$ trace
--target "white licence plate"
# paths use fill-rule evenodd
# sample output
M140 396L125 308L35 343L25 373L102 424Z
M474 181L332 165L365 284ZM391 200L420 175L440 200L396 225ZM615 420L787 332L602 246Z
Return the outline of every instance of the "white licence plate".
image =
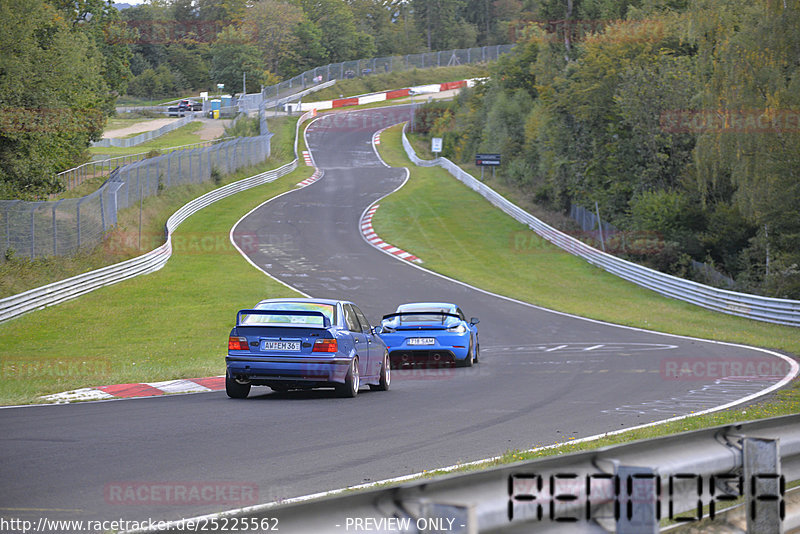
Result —
M300 351L300 347L301 345L300 341L278 341L266 340L262 342L261 351Z
M435 338L407 338L407 345L435 345Z

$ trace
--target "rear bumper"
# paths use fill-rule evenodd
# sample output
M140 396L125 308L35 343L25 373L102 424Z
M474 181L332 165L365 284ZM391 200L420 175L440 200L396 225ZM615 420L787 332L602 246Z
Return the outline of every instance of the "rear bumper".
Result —
M280 383L284 384L295 383L311 387L321 385L337 383L344 383L351 360L347 358L335 357L330 358L318 357L287 358L283 357L263 357L255 358L243 356L226 356L227 375L242 380L246 380L255 385L269 385L273 383Z
M445 349L401 349L393 350L389 354L392 367L400 367L404 365L453 365L458 360L463 360L466 356L466 349L463 355L458 355L451 350Z

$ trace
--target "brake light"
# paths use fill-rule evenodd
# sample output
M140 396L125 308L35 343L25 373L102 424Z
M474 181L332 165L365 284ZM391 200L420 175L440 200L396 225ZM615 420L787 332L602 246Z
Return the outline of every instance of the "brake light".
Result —
M325 338L321 339L317 339L314 344L312 352L323 352L334 353L338 351L338 343L336 339L332 338Z
M230 336L229 339L228 350L249 350L248 342L246 337L238 337Z

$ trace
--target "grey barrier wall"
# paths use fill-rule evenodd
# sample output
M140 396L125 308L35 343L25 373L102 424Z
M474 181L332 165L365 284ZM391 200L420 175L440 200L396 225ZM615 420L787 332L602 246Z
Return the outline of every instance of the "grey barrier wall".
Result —
M713 310L757 320L792 326L800 326L800 301L759 296L720 289L672 276L613 256L590 246L548 225L509 201L443 156L432 161L418 158L406 136L404 127L402 138L404 148L412 162L420 166L440 166L503 211L558 247L626 280L661 294Z
M510 52L514 45L507 44L406 55L348 61L314 68L280 83L266 88L260 93L241 95L237 101L241 112L250 112L258 110L263 101L269 108L278 105L278 101L320 83L375 74L408 70L416 68L427 68L494 61L501 55Z
M48 256L70 254L82 249L96 246L102 241L106 231L117 222L117 211L135 204L142 198L157 195L160 190L182 184L203 182L209 180L213 168L223 173L230 173L240 168L260 163L270 155L270 133L256 137L236 139L190 150L180 150L156 157L141 160L119 167L98 190L81 198L42 202L30 202L15 200L0 200L0 248L8 254L17 254L33 259Z
M132 259L37 288L0 300L0 323L26 313L61 303L102 287L114 284L133 277L156 271L164 266L172 253L171 235L184 220L208 205L234 194L272 181L297 169L297 137L295 143L295 159L282 167L220 187L186 204L169 218L165 227L166 243L147 253ZM190 179L193 175L190 166L193 162L195 171L201 175L200 166L206 161L206 170L213 162L213 157L204 149L198 149L191 155L161 162L161 165L178 165L177 161L183 162L183 168L172 177ZM125 187L134 194L133 202L139 198L135 196L139 184L139 191L145 192L140 170L127 169L127 182L122 178L115 182L118 194L122 199L125 194L120 191ZM216 155L221 157L223 151L239 150L242 155L248 151L247 142L266 144L266 153L269 149L269 135L221 144ZM297 124L296 133L303 121L313 115L308 113L302 116ZM258 152L257 148L250 147L251 155ZM138 185L132 178L138 174ZM126 197L125 202L131 202L132 198Z
M171 123L163 126L155 130L144 132L135 136L127 138L104 138L91 144L95 147L132 147L158 137L183 126L195 120L197 114L202 115L201 111L197 113L193 112L184 117L182 117Z

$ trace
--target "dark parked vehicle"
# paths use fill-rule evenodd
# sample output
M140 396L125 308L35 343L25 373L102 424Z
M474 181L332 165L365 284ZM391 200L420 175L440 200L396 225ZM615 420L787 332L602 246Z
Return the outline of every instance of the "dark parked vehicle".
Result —
M177 106L173 106L168 108L169 116L185 116L186 112L202 111L203 107L203 103L192 101L193 100L184 99L179 102Z

